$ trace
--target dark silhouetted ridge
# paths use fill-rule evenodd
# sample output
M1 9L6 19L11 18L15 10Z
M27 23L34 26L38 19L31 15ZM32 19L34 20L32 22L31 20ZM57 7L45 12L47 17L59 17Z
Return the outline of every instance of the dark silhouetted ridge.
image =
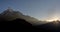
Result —
M53 21L42 25L36 26L35 27L39 30L43 30L51 32L59 32L60 30L60 21L56 20L58 21Z
M20 30L18 31L24 30L28 30L32 29L32 24L28 23L27 21L23 19L17 18L17 19L10 21L1 21L0 24L0 29L3 30Z

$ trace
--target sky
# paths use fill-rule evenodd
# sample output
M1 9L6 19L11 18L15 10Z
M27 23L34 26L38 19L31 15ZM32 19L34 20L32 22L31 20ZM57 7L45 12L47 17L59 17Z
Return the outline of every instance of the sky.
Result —
M28 15L34 17L38 19L43 20L47 18L47 20L50 16L51 18L56 16L59 17L60 17L59 15L60 13L59 14L60 10L60 0L0 0L0 13L1 13L7 9L8 7L12 7L10 8L17 10L15 11L19 11L26 15Z

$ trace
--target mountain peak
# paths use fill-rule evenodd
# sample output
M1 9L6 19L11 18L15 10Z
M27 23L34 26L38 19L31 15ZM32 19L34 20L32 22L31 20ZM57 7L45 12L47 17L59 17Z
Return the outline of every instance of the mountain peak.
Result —
M30 16L25 15L18 11L13 10L12 8L8 7L8 9L7 9L1 13L0 17L3 21L3 19L7 21L11 21L17 18L23 19L27 21L32 24L35 24L39 21L35 18Z
M6 11L10 12L14 10L10 7L8 7L8 9Z

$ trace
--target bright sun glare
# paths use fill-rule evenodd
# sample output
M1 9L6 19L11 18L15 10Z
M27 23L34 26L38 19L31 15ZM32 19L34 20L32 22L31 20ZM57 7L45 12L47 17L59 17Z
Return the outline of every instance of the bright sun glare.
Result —
M46 21L50 22L59 20L60 22L59 17L55 17L57 16L54 17L46 20Z

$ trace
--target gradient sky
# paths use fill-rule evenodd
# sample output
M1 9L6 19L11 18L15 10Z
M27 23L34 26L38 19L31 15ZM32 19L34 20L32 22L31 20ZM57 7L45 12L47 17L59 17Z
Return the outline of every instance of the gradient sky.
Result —
M0 12L3 12L4 10L7 9L8 7L11 7L12 9L18 10L24 14L27 15L37 18L37 19L44 19L49 17L52 17L53 14L53 17L54 17L54 15L57 15L59 17L59 15L60 13L59 12L60 12L60 0L0 0ZM57 15L58 14L58 15Z

